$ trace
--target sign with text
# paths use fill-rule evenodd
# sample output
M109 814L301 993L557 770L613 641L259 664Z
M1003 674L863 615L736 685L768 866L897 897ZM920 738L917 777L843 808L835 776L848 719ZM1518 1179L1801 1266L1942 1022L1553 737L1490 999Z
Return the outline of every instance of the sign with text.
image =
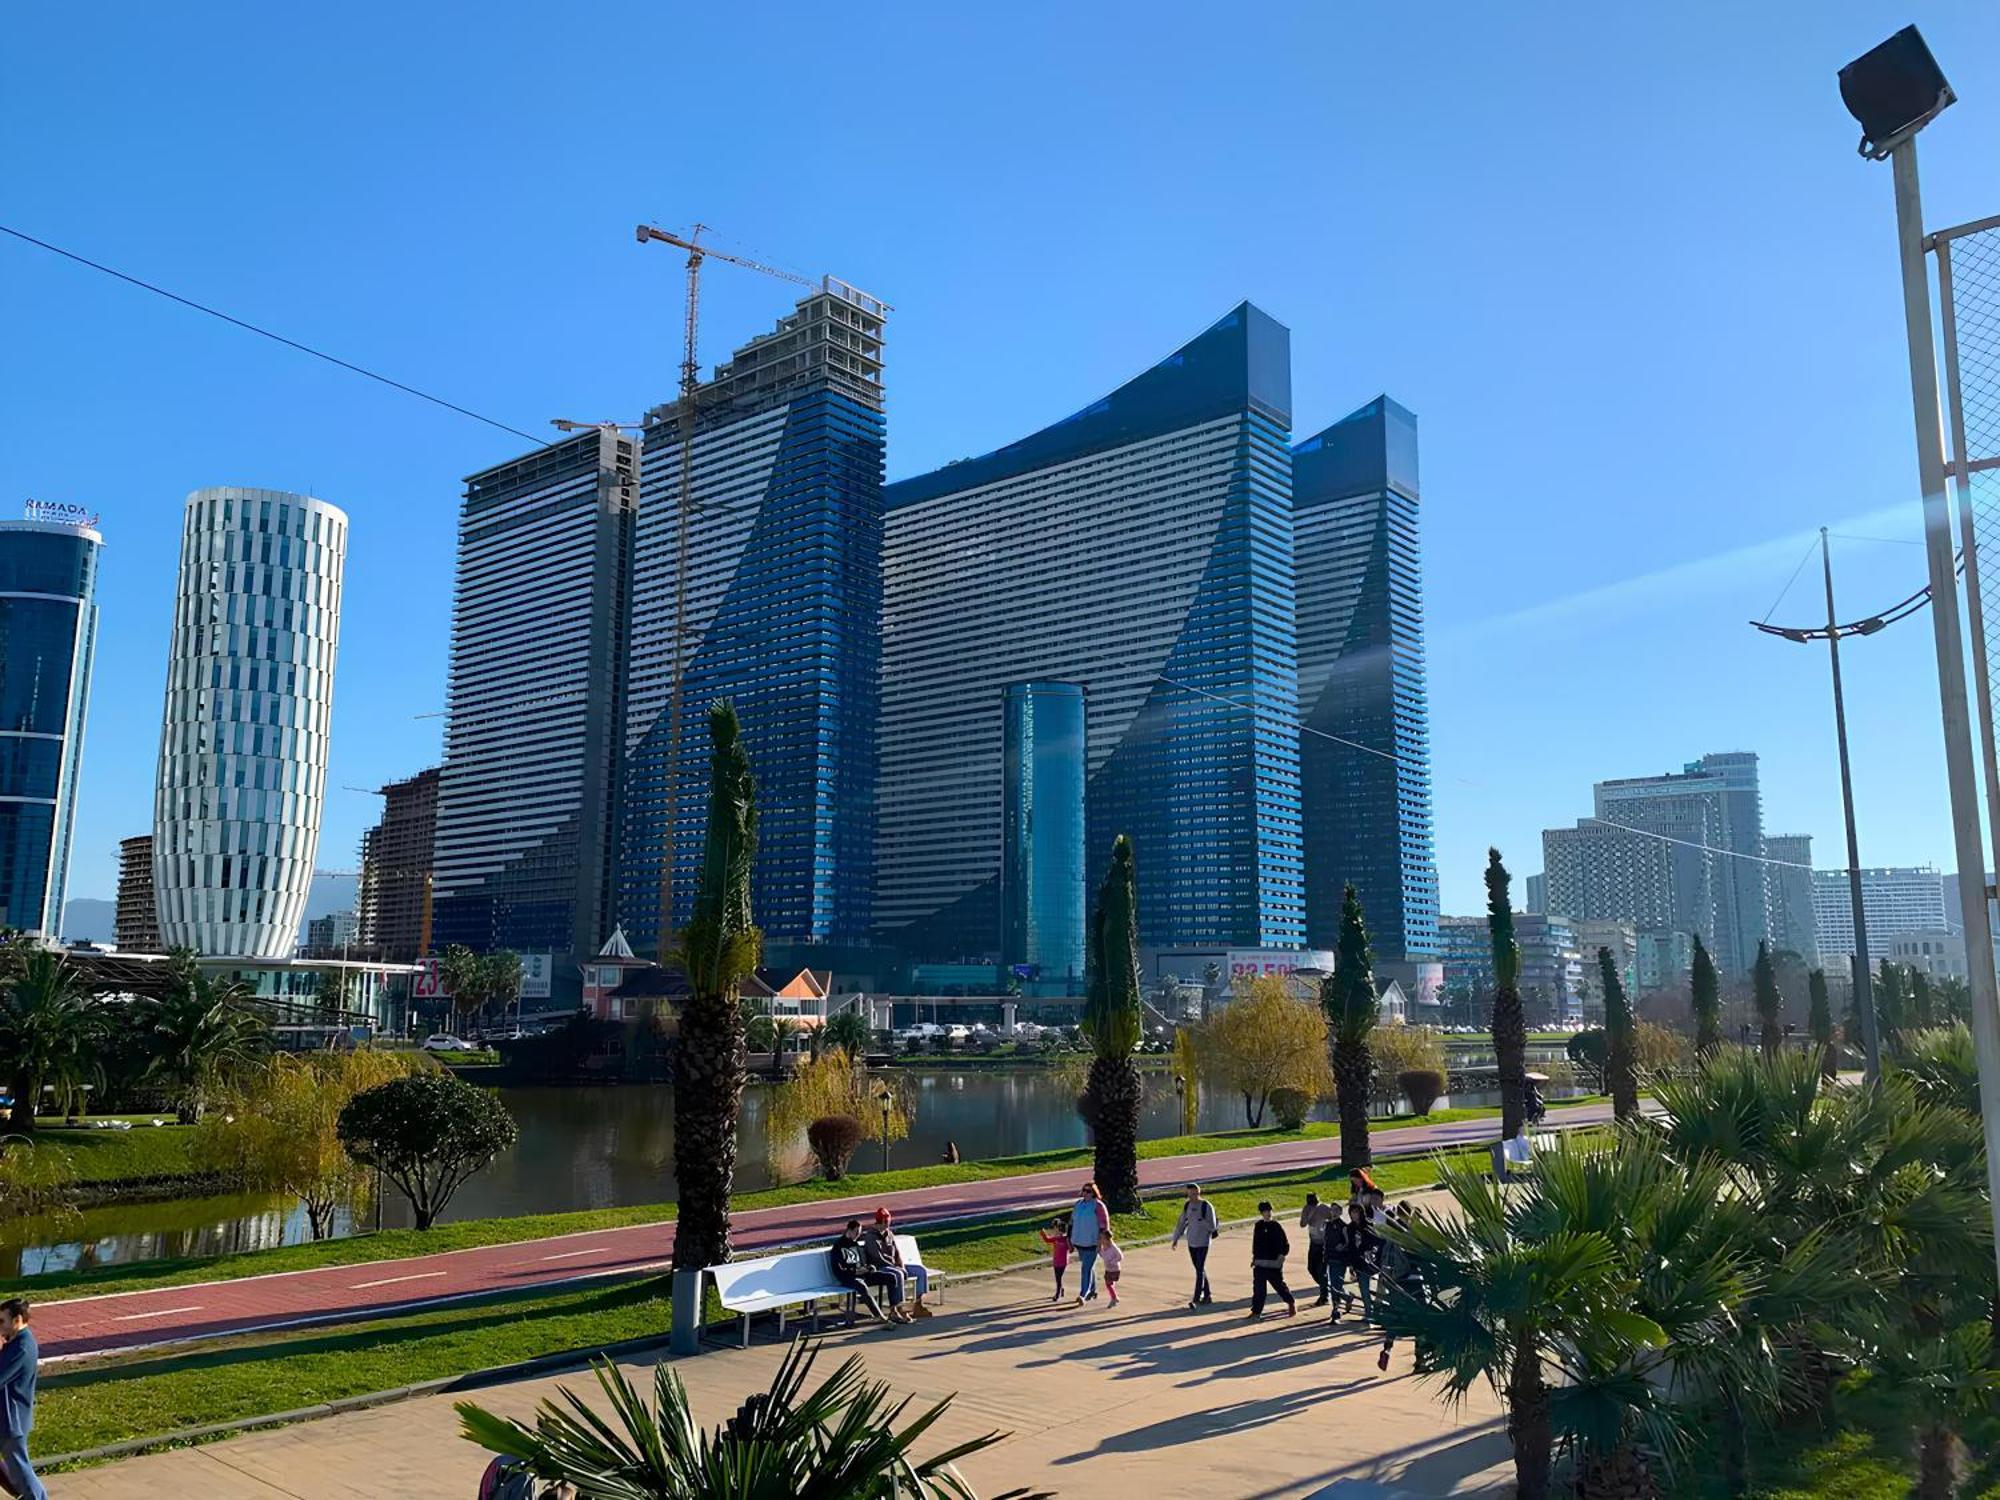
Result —
M25 502L24 518L33 521L95 529L99 522L99 514L79 505L30 499Z
M548 999L552 992L553 955L549 953L526 953L520 955L522 974L520 998L524 1000Z

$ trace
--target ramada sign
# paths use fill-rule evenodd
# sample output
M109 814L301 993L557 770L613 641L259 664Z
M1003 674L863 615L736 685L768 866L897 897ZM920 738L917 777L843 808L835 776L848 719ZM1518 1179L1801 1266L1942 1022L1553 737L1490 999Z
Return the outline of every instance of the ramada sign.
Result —
M99 514L79 505L29 499L24 506L24 518L32 521L96 529L99 522Z

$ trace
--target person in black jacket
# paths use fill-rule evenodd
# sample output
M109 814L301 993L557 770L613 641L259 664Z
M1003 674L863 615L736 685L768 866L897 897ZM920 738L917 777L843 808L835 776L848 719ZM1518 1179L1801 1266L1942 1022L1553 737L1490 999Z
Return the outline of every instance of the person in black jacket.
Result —
M861 1240L861 1226L858 1219L849 1219L842 1234L831 1243L828 1253L834 1278L850 1290L879 1322L886 1316L869 1288L871 1283L887 1287L890 1305L886 1318L890 1321L907 1322L911 1320L902 1309L903 1278L881 1269L870 1267Z
M1253 1289L1250 1319L1261 1317L1268 1291L1273 1291L1286 1302L1288 1316L1296 1314L1298 1304L1283 1278L1283 1262L1289 1251L1289 1240L1282 1226L1274 1218L1271 1202L1265 1201L1258 1204L1259 1219L1253 1227L1252 1240Z
M1339 1277L1344 1274L1352 1277L1359 1294L1364 1322L1373 1316L1373 1283L1379 1260L1381 1240L1374 1232L1365 1203L1358 1200L1349 1203L1347 1224L1342 1226L1338 1268L1332 1275ZM1336 1289L1339 1293L1339 1315L1352 1310L1356 1298L1337 1283Z

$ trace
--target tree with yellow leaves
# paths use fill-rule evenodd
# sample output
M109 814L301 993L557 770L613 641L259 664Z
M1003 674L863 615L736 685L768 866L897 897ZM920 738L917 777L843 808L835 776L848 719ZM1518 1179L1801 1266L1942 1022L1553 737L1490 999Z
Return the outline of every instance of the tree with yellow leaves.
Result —
M1242 1095L1248 1126L1261 1127L1271 1093L1282 1088L1296 1089L1311 1099L1330 1095L1335 1084L1328 1057L1327 1020L1318 1006L1293 995L1282 976L1239 977L1228 1003L1195 1030L1195 1047L1206 1082Z

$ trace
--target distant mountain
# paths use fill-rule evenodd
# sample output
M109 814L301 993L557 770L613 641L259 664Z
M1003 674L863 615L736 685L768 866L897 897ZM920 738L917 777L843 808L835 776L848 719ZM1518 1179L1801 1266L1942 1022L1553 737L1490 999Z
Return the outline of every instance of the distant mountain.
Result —
M82 941L109 943L113 941L115 929L115 901L87 898L76 898L68 901L64 912L61 935L64 941L72 943Z

